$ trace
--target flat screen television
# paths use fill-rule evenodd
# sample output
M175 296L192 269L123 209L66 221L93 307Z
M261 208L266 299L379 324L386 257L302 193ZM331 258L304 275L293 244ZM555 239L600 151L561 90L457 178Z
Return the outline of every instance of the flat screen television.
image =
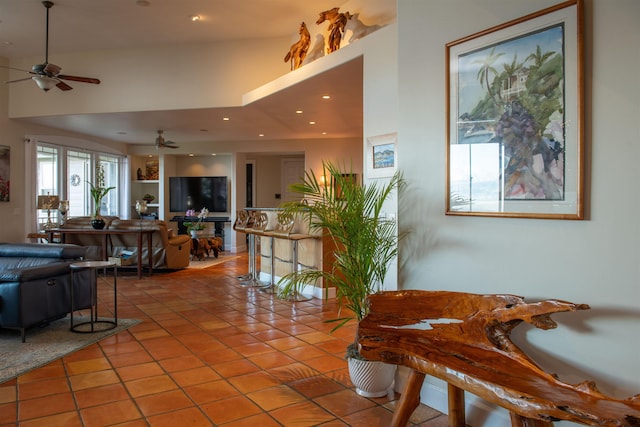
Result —
M205 207L211 212L227 212L228 204L228 197L227 176L212 177L169 177L170 212L185 212L191 208L198 212Z

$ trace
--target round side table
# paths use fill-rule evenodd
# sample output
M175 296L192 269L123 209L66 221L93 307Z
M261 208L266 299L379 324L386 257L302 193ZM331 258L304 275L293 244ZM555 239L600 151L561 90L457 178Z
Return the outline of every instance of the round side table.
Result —
M82 261L70 264L71 275L70 286L71 303L70 322L70 330L74 332L83 333L89 333L105 331L117 327L117 265L112 261ZM90 316L89 320L78 323L74 323L74 309L75 305L74 290L74 281L77 271L90 270L92 277L89 287L90 301ZM113 319L99 319L98 315L97 292L97 270L104 269L106 274L106 269L113 269L113 287L114 315Z

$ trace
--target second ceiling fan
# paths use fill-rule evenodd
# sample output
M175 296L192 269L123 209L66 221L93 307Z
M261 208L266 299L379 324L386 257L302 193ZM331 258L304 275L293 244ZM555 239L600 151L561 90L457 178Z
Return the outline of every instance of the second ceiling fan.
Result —
M158 135L155 142L156 149L165 148L172 148L174 149L179 148L176 144L175 142L165 140L163 134L163 130L159 130L157 131Z

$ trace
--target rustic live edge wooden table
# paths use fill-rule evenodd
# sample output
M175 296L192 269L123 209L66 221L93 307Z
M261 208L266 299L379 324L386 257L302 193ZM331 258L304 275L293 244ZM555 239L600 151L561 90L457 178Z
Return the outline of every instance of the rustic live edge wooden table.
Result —
M508 410L510 414L512 426L525 427L551 427L554 421L565 420L587 425L608 426L640 426L640 394L624 400L609 397L599 392L592 381L584 381L576 385L563 382L554 375L544 371L509 339L511 331L523 321L542 329L553 329L557 325L549 316L554 313L589 309L587 305L554 300L526 303L522 297L507 294L483 295L458 292L409 290L382 292L369 296L369 313L358 325L358 339L362 355L369 360L377 360L411 368L411 373L395 411L391 426L405 426L420 400L420 390L426 374L447 381L449 397L449 426L465 427L464 391L468 391Z
M60 236L61 243L65 243L65 236L70 234L81 235L97 235L102 237L102 246L101 251L103 260L107 262L109 254L107 249L109 236L114 235L137 234L137 268L138 278L142 278L143 263L142 262L142 248L143 236L146 234L148 251L148 260L149 276L151 276L153 271L152 250L152 234L155 230L147 229L125 229L119 230L101 229L103 230L89 229L54 228L47 230L48 238L49 242L53 241L54 233Z

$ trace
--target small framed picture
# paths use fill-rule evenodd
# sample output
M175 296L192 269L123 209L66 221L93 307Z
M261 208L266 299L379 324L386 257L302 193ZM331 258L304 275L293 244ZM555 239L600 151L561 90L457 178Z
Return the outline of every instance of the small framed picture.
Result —
M367 178L381 178L390 177L395 173L397 166L397 133L391 133L367 138L366 168L366 174Z

